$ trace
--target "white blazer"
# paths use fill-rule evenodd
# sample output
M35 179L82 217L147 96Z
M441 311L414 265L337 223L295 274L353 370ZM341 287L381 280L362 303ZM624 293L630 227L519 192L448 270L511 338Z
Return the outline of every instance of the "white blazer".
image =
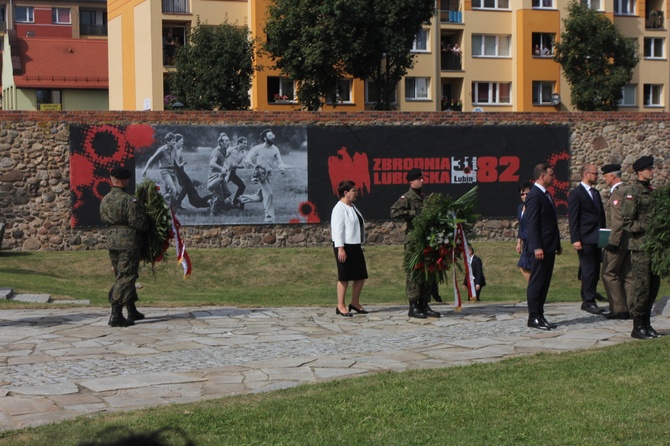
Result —
M347 244L363 244L365 240L364 227L364 221L362 216L354 205L348 206L339 200L332 211L331 218L331 234L334 246L339 248ZM359 215L361 220L359 222Z

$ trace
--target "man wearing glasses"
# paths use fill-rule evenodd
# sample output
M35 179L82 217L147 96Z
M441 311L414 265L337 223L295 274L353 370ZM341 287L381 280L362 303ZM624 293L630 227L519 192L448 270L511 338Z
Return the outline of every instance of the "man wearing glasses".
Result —
M598 176L598 169L593 164L585 164L580 171L582 181L568 195L568 212L571 243L578 253L579 259L579 268L581 275L581 296L582 302L581 309L592 314L600 314L605 312L605 308L599 308L596 303L596 290L600 272L601 250L598 245L599 230L606 225L605 213L599 192L593 187L597 184Z

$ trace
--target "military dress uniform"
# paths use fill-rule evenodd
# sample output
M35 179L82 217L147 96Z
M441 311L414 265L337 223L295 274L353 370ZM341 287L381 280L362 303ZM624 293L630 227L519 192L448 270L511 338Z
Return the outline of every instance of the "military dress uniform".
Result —
M112 313L109 324L113 326L123 326L132 325L132 321L145 317L135 309L134 302L138 300L135 284L138 277L140 254L140 233L148 230L148 222L146 214L140 207L135 198L120 187L112 187L111 191L103 198L100 207L100 213L102 222L107 225L107 247L116 278L110 294L110 301L112 305ZM125 319L122 314L122 306L128 306L129 320ZM118 175L125 176L125 173L112 171Z
M632 290L632 275L630 253L623 245L623 231L622 210L626 187L622 181L612 187L609 198L605 204L605 209L607 226L611 231L609 236L608 243L603 252L602 271L601 277L610 305L610 319L628 319L629 298ZM601 169L605 174L621 170L619 165L606 165Z
M651 272L651 257L643 248L646 238L646 229L653 214L652 189L648 181L637 180L626 190L622 212L624 234L626 246L630 253L633 279L631 296L629 302L629 310L634 322L632 337L645 338L657 337L658 333L651 327L650 320L652 307L660 287L660 277ZM634 163L633 167L638 172L649 166L653 165L653 157L642 157Z
M421 318L430 317L440 317L439 313L432 310L428 305L431 295L431 285L424 280L418 280L412 277L411 272L407 270L406 283L406 294L410 305L409 316ZM424 197L422 191L411 188L392 205L390 214L392 219L403 219L406 223L405 235L413 229L413 219L420 214L424 205ZM407 176L408 182L422 177L420 169L413 169L408 172ZM405 244L405 257L407 257L407 244Z

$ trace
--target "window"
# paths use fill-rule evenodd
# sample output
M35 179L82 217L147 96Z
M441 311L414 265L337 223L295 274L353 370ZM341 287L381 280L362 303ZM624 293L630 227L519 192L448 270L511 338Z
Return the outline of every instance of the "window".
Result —
M622 15L635 15L635 0L614 0L614 13Z
M292 79L285 77L268 77L267 81L268 85L268 103L272 103L291 102L295 101L295 83Z
M15 22L20 23L34 23L34 8L32 7L17 6L15 9Z
M511 83L481 82L473 82L472 86L473 94L473 104L511 104Z
M533 0L532 3L532 7L535 8L543 9L545 8L550 9L554 9L553 0Z
M428 49L427 45L428 39L428 30L422 29L417 34L413 43L412 51L419 52L426 52Z
M602 4L601 4L603 0L581 0L581 4L589 8L594 10L601 11L602 9Z
M80 35L107 35L107 12L102 10L92 10L80 9L79 15L80 31Z
M554 82L548 81L533 81L532 86L532 100L534 105L551 105L552 95L554 91Z
M643 98L645 106L654 107L658 107L663 106L662 93L663 95L663 85L655 84L644 84L643 90Z
M52 8L52 24L71 24L70 8Z
M636 92L637 84L626 84L622 89L622 97L617 104L620 106L636 106Z
M430 78L416 77L405 77L405 99L410 100L416 100L427 99L429 98L429 94Z
M491 9L509 9L509 0L472 0L472 8Z
M351 97L352 79L341 79L337 81L335 97L337 103L351 103L352 101ZM332 99L326 101L332 103Z
M472 40L472 57L510 57L510 44L511 36L479 35L473 33Z
M371 80L366 80L365 85L365 103L377 103L379 99L378 96L378 91L377 86L375 82ZM391 94L390 103L397 103L397 89L394 88Z
M37 110L60 110L61 98L61 90L41 89L37 89L36 94ZM53 104L58 104L58 107L53 107Z
M555 34L543 33L532 33L532 37L533 57L552 57L554 48L553 47L555 39Z
M644 58L651 59L660 59L664 58L664 38L644 38Z

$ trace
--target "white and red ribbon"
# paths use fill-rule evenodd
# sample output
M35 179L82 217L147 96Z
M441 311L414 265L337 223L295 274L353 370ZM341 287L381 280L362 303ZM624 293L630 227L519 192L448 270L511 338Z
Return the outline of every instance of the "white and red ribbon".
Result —
M182 238L180 233L181 225L176 216L172 208L170 208L172 228L174 234L177 262L182 264L184 272L184 278L191 274L192 270L192 267L189 255L186 251L185 245Z

